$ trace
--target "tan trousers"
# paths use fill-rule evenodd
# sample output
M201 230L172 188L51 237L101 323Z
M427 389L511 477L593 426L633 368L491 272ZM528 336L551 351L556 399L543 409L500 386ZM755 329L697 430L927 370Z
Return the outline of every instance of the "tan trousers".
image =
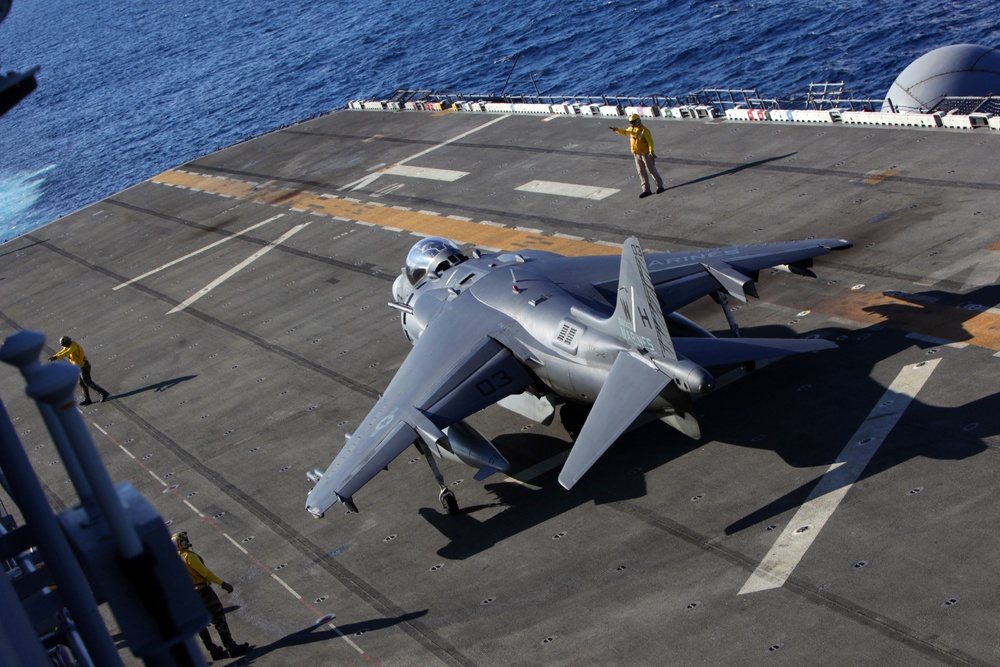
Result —
M643 192L650 192L649 175L653 176L658 188L664 188L662 179L655 167L655 159L649 154L639 155L641 154L634 154L635 163L640 180Z

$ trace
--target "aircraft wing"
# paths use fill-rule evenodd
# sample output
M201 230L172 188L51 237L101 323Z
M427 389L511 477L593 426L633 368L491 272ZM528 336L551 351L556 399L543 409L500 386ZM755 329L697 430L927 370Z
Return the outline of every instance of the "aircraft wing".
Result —
M851 247L852 243L837 239L813 239L809 240L664 253L653 253L646 255L650 276L665 314L670 313L707 295L721 290L743 301L749 296L757 296L754 284L761 269L785 265L797 273L805 273L812 264L812 258L837 250ZM594 274L589 282L613 304L618 282L613 273L617 268L617 257L600 257L590 268Z
M526 387L533 378L510 351L491 337L503 330L502 316L472 298L450 302L421 335L382 396L309 494L305 508L318 517L339 500L353 508L352 495L415 441L421 440L434 450L445 437L444 428Z

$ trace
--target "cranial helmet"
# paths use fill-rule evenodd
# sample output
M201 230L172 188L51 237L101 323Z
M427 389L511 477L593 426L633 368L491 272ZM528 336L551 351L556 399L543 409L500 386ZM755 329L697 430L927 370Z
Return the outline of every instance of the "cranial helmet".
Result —
M629 118L629 122L635 122L640 120L640 116L637 114L632 114Z
M68 336L63 335L59 340L60 345L64 347L68 347L72 342L71 338Z
M171 539L175 546L178 552L189 549L191 545L186 531L182 531L172 535Z

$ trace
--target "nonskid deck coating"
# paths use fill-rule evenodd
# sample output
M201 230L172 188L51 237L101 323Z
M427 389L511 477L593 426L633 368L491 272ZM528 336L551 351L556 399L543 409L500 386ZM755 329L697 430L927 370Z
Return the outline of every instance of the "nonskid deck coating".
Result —
M236 639L257 645L243 664L525 665L532 664L1000 664L995 634L996 516L997 372L1000 182L992 165L999 137L987 133L688 121L650 121L668 192L641 201L627 143L606 130L607 119L341 111L187 163L3 246L0 314L5 334L25 327L80 339L94 365L94 378L117 396L84 412L114 480L132 482L176 529L185 529L212 568L237 587L225 600ZM617 253L616 244L633 233L651 250L675 250L815 237L846 237L855 248L817 259L814 280L774 270L761 276L758 300L735 312L745 335L825 335L841 348L772 363L698 401L705 441L696 444L664 426L650 425L624 436L570 493L555 482L569 439L561 427L540 427L495 406L472 420L525 473L474 483L468 467L443 466L465 512L457 518L442 514L427 466L405 454L355 496L362 514L312 520L303 509L309 470L326 466L409 351L394 312L384 306L404 255L419 234L447 234L464 243L511 250L534 246L567 254ZM739 594L814 490L899 377L926 361L935 362L926 379L780 588ZM9 368L0 390L36 469L58 507L76 502L19 375ZM603 200L517 188L538 181L619 190ZM697 304L685 312L722 333L726 321L714 304ZM466 174L453 180L413 176L421 171ZM212 283L213 288L181 312L169 312ZM269 251L219 283L219 278L266 247Z

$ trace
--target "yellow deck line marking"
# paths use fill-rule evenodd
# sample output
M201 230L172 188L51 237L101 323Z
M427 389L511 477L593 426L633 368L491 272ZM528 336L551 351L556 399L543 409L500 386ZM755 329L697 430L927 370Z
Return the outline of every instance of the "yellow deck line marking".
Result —
M444 236L460 243L486 248L500 248L510 251L535 248L570 256L608 255L617 252L617 247L606 242L591 242L565 235L545 235L522 229L513 229L494 223L458 220L433 213L407 210L321 194L175 170L162 173L150 180L157 183L191 189L196 187L209 194L227 194L250 201L284 207L295 206L312 210L339 220L396 229L423 236ZM987 311L977 312L946 305L927 303L911 304L881 293L842 289L823 293L818 303L788 305L798 311L806 307L814 313L867 325L879 325L949 341L961 342L1000 351L1000 314ZM780 301L768 300L779 305Z
M500 226L485 226L476 222L443 217L437 214L402 210L392 207L378 206L355 200L325 196L310 192L273 187L268 187L205 175L169 171L152 178L154 182L188 188L197 187L206 192L218 194L225 193L251 201L278 206L306 208L331 216L382 227L391 227L427 236L442 235L461 243L502 248L513 251L531 248L542 248L563 254L575 256L609 254L615 251L607 246L588 242L543 235L539 233L513 230Z
M739 592L739 595L782 587L827 522L925 383L941 359L936 359L904 367L837 458L787 525L771 549Z
M1000 315L989 311L975 311L939 303L908 301L904 298L860 290L842 290L831 293L816 304L809 306L812 311L827 316L841 318L867 325L878 325L952 342L960 342L1000 351Z
M868 178L863 182L866 184L876 185L896 175L899 172L889 171L885 171L881 172L876 171L868 173Z

